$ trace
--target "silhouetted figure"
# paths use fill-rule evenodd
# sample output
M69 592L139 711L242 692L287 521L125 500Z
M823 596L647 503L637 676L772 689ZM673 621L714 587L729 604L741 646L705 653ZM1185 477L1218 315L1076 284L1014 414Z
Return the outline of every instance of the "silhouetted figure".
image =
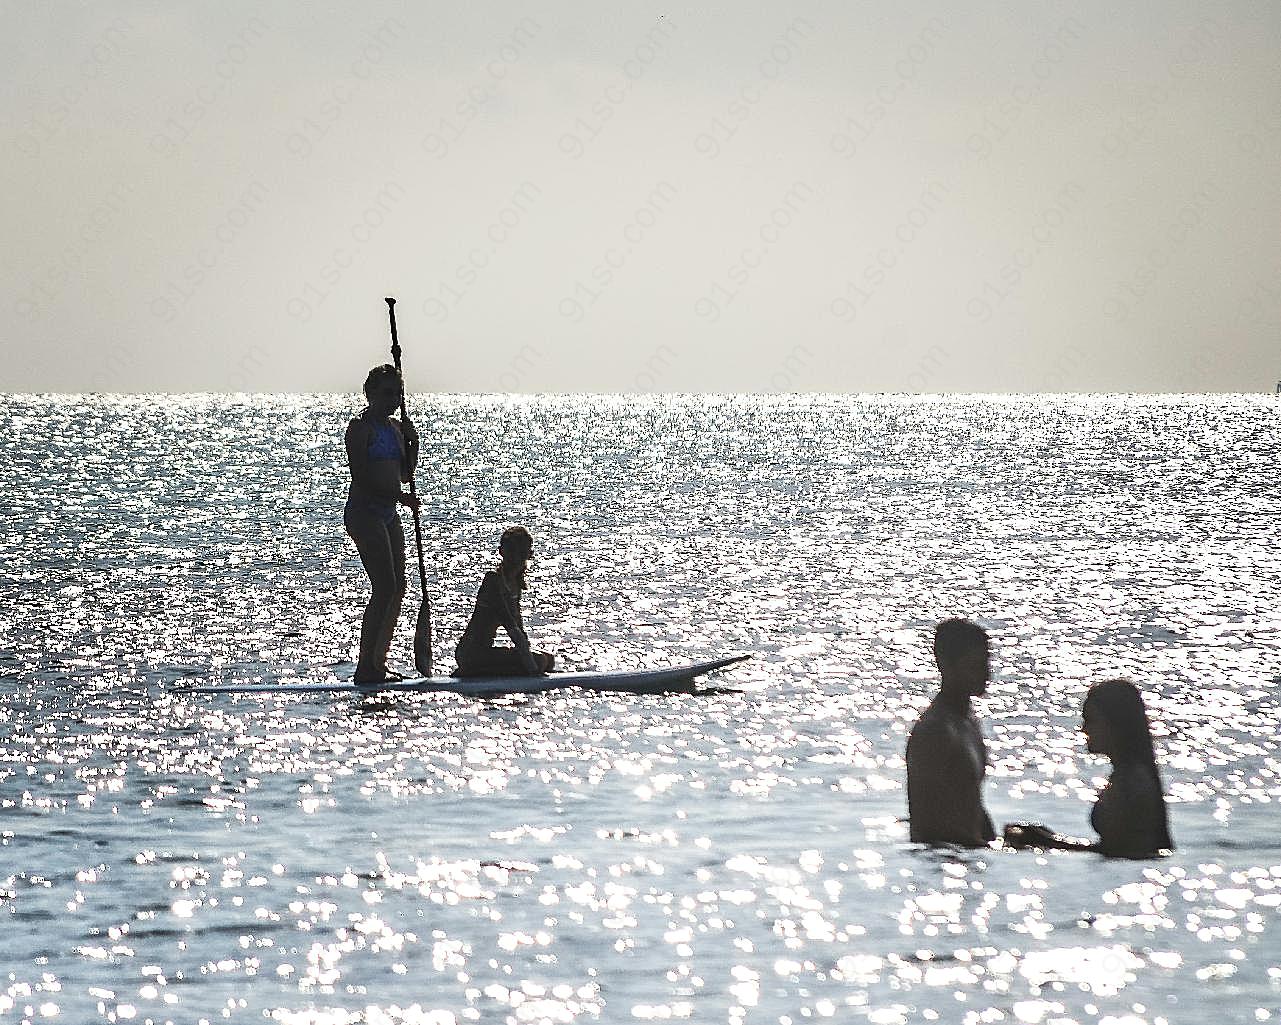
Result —
M1004 830L1004 841L1011 846L1094 851L1112 857L1144 858L1175 848L1169 830L1161 777L1156 762L1149 722L1140 692L1130 681L1117 679L1092 685L1084 702L1082 727L1089 752L1106 755L1112 761L1112 773L1091 811L1090 822L1100 838L1095 842L1058 835L1040 824L1008 824Z
M933 650L941 676L941 690L912 728L906 750L908 807L912 842L947 843L971 847L981 846L995 839L993 824L982 802L981 789L987 764L985 743L971 705L971 697L984 695L989 677L989 642L985 630L967 619L948 619L936 625Z
M414 505L410 495L401 491L401 483L409 481L418 460L419 438L411 422L401 423L391 417L401 402L401 378L394 365L387 364L371 369L363 387L368 406L360 415L350 420L344 440L352 480L344 511L344 527L356 546L372 589L362 620L359 655L354 680L362 684L402 678L400 674L387 672L386 660L405 591L405 542L396 504Z
M456 648L457 676L487 676L536 675L551 671L555 660L550 653L532 651L520 612L520 593L526 586L526 568L533 549L532 537L524 526L512 526L502 532L499 547L501 561L497 569L486 572L481 583L472 615ZM495 646L494 641L500 626L506 631L515 647Z

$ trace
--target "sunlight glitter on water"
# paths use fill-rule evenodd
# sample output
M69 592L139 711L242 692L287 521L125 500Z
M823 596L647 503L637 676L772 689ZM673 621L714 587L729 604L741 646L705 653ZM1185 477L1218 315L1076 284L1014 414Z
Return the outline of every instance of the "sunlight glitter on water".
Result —
M1276 404L1255 398L422 399L428 554L444 665L503 524L527 522L540 548L525 613L537 638L573 666L652 666L742 651L755 654L702 697L554 694L493 700L407 695L360 699L191 698L167 690L178 679L256 680L349 673L364 582L341 528L341 432L351 405L332 398L85 398L73 418L48 399L11 397L0 409L9 429L10 530L4 537L0 704L0 1020L373 1022L804 1021L1246 1022L1281 1013L1278 679L1281 645ZM1085 753L1079 732L1081 696L1092 680L1126 674L1141 684L1155 723L1178 851L1159 863L1106 862L1087 856L921 850L907 843L902 785L905 732L934 689L928 629L956 612L981 618L996 639L996 678L980 709L992 760L986 797L996 820L1040 819L1081 834L1106 766Z

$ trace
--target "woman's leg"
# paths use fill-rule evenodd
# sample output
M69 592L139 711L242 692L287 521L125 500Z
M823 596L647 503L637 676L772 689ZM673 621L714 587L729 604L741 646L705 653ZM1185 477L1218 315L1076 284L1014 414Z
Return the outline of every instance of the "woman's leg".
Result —
M386 625L389 619L393 631L396 617L390 614L393 609L398 613L400 599L404 590L403 560L403 534L394 524L391 530L379 517L349 513L344 518L345 527L356 546L362 564L370 580L371 594L362 619L360 649L355 679L362 682L377 682L384 678L385 670L385 657L390 638ZM401 535L401 570L397 572L394 536Z
M393 582L392 599L386 611L379 635L377 651L380 658L379 665L385 673L386 662L406 591L405 562L405 539L403 526L398 516L393 521L386 524L386 531L392 556Z

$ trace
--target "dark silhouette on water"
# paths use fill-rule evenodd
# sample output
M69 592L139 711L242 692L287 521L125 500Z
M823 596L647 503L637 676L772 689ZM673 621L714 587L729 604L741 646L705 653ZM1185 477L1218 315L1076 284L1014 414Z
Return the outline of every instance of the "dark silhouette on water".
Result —
M1091 811L1090 822L1100 838L1095 842L1058 835L1040 824L1018 823L1005 826L1004 839L1009 846L1093 851L1112 857L1145 858L1175 848L1169 830L1162 783L1144 703L1138 690L1130 681L1117 679L1092 685L1083 704L1083 727L1089 752L1108 756L1112 763L1112 773Z
M387 364L371 369L363 386L368 407L348 424L344 441L352 480L344 511L344 528L354 542L372 589L362 620L359 655L354 680L365 684L401 676L387 673L386 660L405 591L405 539L396 504L414 507L417 500L401 490L401 484L410 480L418 459L419 437L408 419L401 422L391 417L401 401L401 376L393 365Z
M499 547L501 561L497 569L486 572L479 589L473 613L456 648L457 676L490 676L535 675L551 671L555 660L550 653L532 651L520 611L520 592L526 588L525 571L533 549L532 537L524 526L512 526L502 532ZM507 632L515 647L495 646L494 640L500 626Z
M983 804L981 790L987 763L985 744L970 700L985 693L989 676L989 640L983 628L966 619L950 619L939 623L935 629L934 652L941 678L941 690L910 731L906 753L910 838L913 842L954 844L969 847L981 846L995 839L993 823Z

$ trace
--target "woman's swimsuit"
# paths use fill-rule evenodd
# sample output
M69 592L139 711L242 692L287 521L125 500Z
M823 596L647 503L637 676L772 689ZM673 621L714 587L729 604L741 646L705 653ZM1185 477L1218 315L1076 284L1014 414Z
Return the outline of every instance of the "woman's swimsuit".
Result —
M402 459L402 449L399 435L389 421L375 422L368 441L367 454L368 461L393 460L399 463ZM357 513L373 516L388 524L397 519L396 503L368 499L355 502L349 493L344 514Z
M401 446L399 437L394 427L387 421L376 423L368 444L367 453L370 461L389 459L399 461L401 457Z

